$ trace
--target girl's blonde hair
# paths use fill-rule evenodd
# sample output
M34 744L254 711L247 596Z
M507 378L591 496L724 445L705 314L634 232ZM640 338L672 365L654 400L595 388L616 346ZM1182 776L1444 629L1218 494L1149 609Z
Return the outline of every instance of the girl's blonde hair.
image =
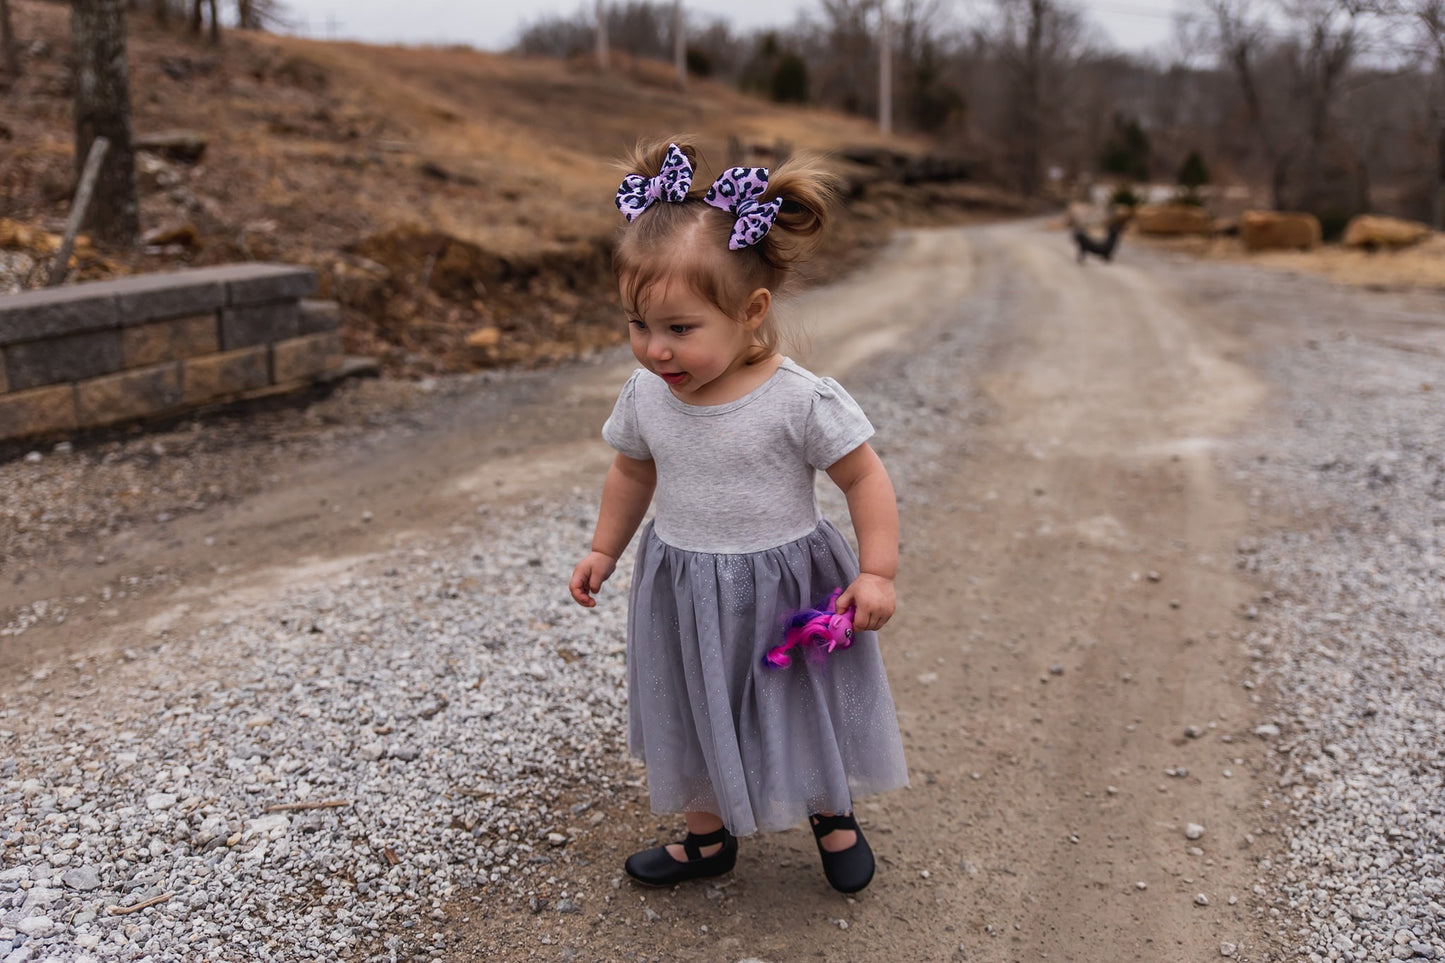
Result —
M831 207L837 196L837 178L822 167L817 155L794 155L770 172L762 203L779 197L784 201L770 230L758 243L735 251L728 248L735 216L702 201L709 185L700 174L683 203L657 201L623 228L613 255L613 268L621 283L627 310L639 310L648 290L659 281L680 281L727 315L741 321L751 294L762 287L776 295L784 291L797 266L812 257L831 219ZM655 178L661 170L670 144L677 144L697 172L699 153L687 137L640 142L624 162L626 172ZM753 364L777 353L781 335L771 311L757 331L757 344L747 361Z

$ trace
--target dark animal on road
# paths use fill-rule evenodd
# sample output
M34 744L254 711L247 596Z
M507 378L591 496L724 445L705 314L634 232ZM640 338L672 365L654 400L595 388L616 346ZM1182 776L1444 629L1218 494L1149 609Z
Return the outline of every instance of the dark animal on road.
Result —
M1077 262L1083 265L1088 255L1096 255L1106 262L1111 261L1120 236L1127 221L1119 220L1111 224L1105 237L1101 240L1094 237L1081 227L1073 227L1073 238L1077 248Z

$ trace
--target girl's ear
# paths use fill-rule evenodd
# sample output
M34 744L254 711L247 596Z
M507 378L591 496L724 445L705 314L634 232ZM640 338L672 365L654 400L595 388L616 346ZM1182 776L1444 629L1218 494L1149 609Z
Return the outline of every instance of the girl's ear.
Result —
M769 289L763 288L758 288L750 295L745 308L743 323L746 328L751 331L756 330L766 318L771 306L771 293Z

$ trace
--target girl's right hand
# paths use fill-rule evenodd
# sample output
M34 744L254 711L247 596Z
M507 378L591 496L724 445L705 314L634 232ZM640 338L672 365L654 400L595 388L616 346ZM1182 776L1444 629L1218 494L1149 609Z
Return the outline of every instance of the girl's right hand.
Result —
M569 586L572 597L579 604L585 607L593 607L596 603L594 596L616 568L617 559L604 553L592 551L575 567Z

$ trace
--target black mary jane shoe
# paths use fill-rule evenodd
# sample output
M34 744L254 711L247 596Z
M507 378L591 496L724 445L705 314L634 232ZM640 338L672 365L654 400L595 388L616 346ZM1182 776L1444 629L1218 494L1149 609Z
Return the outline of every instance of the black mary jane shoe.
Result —
M875 863L871 849L860 829L852 813L844 815L811 815L810 823L821 858L826 878L833 888L844 893L855 893L866 887L874 875ZM836 852L825 850L822 845L822 838L837 830L853 830L857 835L855 844L847 849Z
M625 870L634 879L644 884L654 886L668 886L694 879L718 876L731 871L735 865L738 847L736 838L724 827L714 832L700 835L689 832L681 844L687 857L686 861L679 861L670 854L666 846L659 846L633 854L625 861ZM721 843L721 849L709 856L701 856L702 848Z

